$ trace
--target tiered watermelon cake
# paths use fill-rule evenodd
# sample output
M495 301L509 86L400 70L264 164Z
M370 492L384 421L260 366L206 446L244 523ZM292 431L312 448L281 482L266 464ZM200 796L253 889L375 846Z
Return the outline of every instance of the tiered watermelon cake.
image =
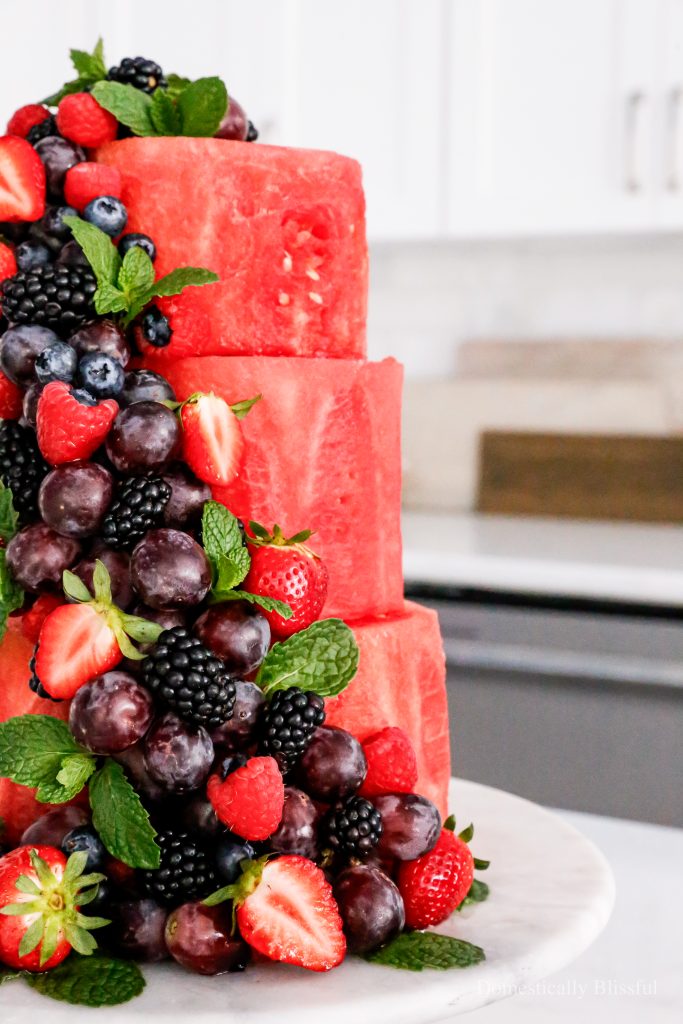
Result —
M96 948L90 930L100 927L107 952L150 961L168 956L200 974L242 969L254 954L321 971L336 966L349 950L394 964L477 962L482 951L440 936L438 957L420 929L443 920L465 900L481 898L466 832L457 837L445 819L450 768L444 657L435 613L403 599L400 526L400 365L365 360L367 258L360 168L337 154L254 145L255 129L217 79L167 81L157 64L138 57L106 71L100 48L74 57L80 79L47 101L17 110L0 142L0 329L0 602L0 814L7 853L0 857L0 966L49 971L70 954L70 994L77 963Z

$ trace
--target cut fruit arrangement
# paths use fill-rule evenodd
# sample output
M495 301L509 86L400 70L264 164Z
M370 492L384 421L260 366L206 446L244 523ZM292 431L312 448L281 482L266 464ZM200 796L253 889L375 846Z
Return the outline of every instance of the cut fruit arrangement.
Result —
M51 98L17 109L0 144L0 844L0 981L16 976L55 999L109 1006L138 995L145 983L137 964L170 958L200 974L237 972L264 958L327 972L350 954L404 969L464 967L485 958L479 946L424 930L489 893L473 871L488 866L470 853L471 827L456 836L453 818L443 822L449 765L443 654L435 614L402 600L400 536L400 367L391 360L372 365L364 360L367 263L359 169L344 156L253 146L257 131L217 77L189 82L140 57L106 69L100 42L92 54L71 51L77 77Z

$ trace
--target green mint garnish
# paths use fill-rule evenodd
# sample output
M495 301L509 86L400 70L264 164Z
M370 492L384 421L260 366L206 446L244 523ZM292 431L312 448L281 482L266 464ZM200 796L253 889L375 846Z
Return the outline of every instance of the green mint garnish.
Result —
M167 91L158 87L153 94L150 115L151 122L156 134L163 136L176 136L181 134L182 122L180 113L172 95Z
M155 841L156 833L150 822L148 813L143 806L138 795L127 779L121 765L108 758L102 767L90 778L89 793L93 824L109 853L131 867L151 869L158 868L160 861L160 850Z
M92 95L103 108L113 114L120 123L128 127L138 136L152 136L157 134L153 124L151 115L152 105L152 97L131 85L110 81L99 81L92 89Z
M130 128L135 135L144 137L167 136L214 137L228 108L228 96L226 86L219 77L209 77L190 82L173 76L173 87L167 90L157 89L152 97L130 85L107 81L98 81L92 89L92 94L99 104L116 117L118 121Z
M490 894L490 889L487 883L475 878L463 902L458 909L463 906L473 903L477 903L486 901Z
M128 1001L141 994L145 986L145 980L137 964L132 961L117 959L99 954L85 958L72 955L60 965L44 974L23 974L30 986L42 995L64 1002L91 1007L114 1006Z
M204 503L202 519L202 536L204 548L213 570L215 588L221 590L229 590L241 583L248 574L251 562L247 547L243 543L243 539L237 518L223 505L211 500Z
M293 614L291 606L280 600L263 595L251 593L241 589L222 590L216 589L212 594L211 599L212 603L220 603L232 600L243 600L270 612L276 612L286 620L290 619Z
M198 137L213 137L228 109L228 94L224 83L217 77L207 77L188 84L178 96L177 103L182 129L181 134L185 136Z
M18 524L18 514L14 508L12 491L0 480L0 539L5 545L16 535Z
M402 933L384 947L370 954L367 958L370 962L405 970L420 971L426 969L443 970L468 967L485 961L485 953L480 947L465 941L436 933L415 931Z
M316 693L323 697L335 696L344 690L356 674L359 657L359 650L352 630L341 620L332 618L318 621L284 641L274 644L263 662L256 678L256 683L267 694L293 686Z
M65 723L50 716L28 714L0 722L0 777L8 778L21 785L37 788L37 799L42 802L59 804L69 801L80 792L95 764L93 756L77 744Z
M14 611L22 607L24 600L24 592L13 579L6 562L6 553L4 545L0 550L0 642L5 634L9 615ZM0 539L5 546L17 532L18 516L13 504L13 498L11 490L0 481Z
M102 40L99 38L92 54L76 49L70 51L71 60L77 75L76 79L66 83L60 90L42 101L49 106L56 106L66 96L91 88L99 81L106 78L107 70L104 57Z

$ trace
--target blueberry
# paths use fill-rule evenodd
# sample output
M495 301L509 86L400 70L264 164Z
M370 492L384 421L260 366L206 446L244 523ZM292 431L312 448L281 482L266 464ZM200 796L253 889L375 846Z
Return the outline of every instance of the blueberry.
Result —
M30 239L21 243L15 250L15 257L19 271L26 271L49 264L52 260L52 255L49 248L45 245L38 241Z
M216 848L216 866L221 877L226 884L232 884L240 877L241 871L240 864L244 859L254 859L255 851L251 844L232 834L229 833L220 839Z
M62 851L67 857L76 852L86 852L88 856L84 871L87 873L97 871L102 867L106 853L102 842L92 828L86 825L78 826L67 833L62 841Z
M93 352L82 357L78 365L78 379L81 386L97 399L104 399L113 397L119 394L123 387L125 376L124 370L119 360L100 352Z
M44 349L38 356L35 363L35 373L37 380L40 384L45 385L53 381L61 381L69 383L73 380L77 364L77 355L73 348L65 342L58 341Z
M161 348L165 347L170 343L172 335L172 330L168 319L159 309L156 305L150 305L140 319L140 328L143 338L151 345Z
M130 233L125 235L119 240L118 249L121 257L124 257L129 250L135 247L139 247L145 251L153 263L156 257L156 248L154 243L148 235L141 233Z
M100 196L90 202L86 207L84 213L85 220L91 223L110 236L115 237L123 231L126 225L128 217L126 208L120 199L110 196Z
M92 407L96 406L98 403L97 399L92 396L89 392L82 388L72 389L72 397L82 405Z

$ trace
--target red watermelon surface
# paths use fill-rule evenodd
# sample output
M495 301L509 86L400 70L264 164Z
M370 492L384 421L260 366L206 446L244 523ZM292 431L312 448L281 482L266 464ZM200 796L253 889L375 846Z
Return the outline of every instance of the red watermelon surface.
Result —
M19 618L11 619L8 630L0 646L0 721L24 714L47 714L64 719L68 716L69 702L57 704L38 697L29 690L28 683L30 675L29 663L33 653L33 645L22 636ZM3 835L12 843L16 843L27 826L44 813L47 806L38 803L34 797L34 790L16 784L6 779L0 779L0 817L4 825Z
M197 391L213 391L232 403L260 393L264 396L242 422L247 444L244 466L234 485L214 490L214 496L241 518L255 520L270 527L276 522L290 535L305 528L316 531L310 543L327 563L330 579L325 614L355 619L397 611L403 607L400 519L401 470L400 457L400 417L402 369L392 358L376 364L358 361L254 357L209 357L182 360L166 367L166 373L180 400Z
M169 348L152 351L156 364L194 354L262 354L360 358L364 357L368 274L364 199L358 162L334 153L209 139L171 138L132 138L107 145L98 151L97 160L120 169L123 179L123 196L129 215L127 231L141 231L153 237L158 253L155 268L159 277L180 266L206 267L220 275L219 284L186 290L181 296L160 303L170 316L174 334Z
M416 791L434 801L445 818L447 811L447 794L450 771L449 725L445 679L445 659L436 612L414 603L406 602L403 614L351 625L360 649L359 671L343 694L326 701L326 724L341 727L363 740L386 726L399 726L410 736L416 751L419 771Z

